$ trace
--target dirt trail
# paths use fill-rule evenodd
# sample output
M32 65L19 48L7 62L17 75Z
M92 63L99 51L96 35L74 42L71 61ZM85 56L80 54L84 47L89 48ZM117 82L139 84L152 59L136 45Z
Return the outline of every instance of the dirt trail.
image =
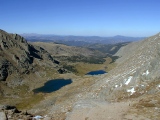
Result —
M122 102L120 103L99 103L94 106L90 107L86 106L82 106L78 108L76 108L70 113L68 115L66 120L78 120L76 119L81 120L122 120L126 119L124 117L126 113L129 109L130 106L128 105L131 103L127 102Z
M86 103L78 104L76 105L71 113L68 113L66 120L152 120L145 116L147 115L138 114L134 111L137 111L137 109L136 109L132 106L133 102L134 101L131 101L127 102L120 102L114 103L96 102ZM158 120L156 117L155 120Z

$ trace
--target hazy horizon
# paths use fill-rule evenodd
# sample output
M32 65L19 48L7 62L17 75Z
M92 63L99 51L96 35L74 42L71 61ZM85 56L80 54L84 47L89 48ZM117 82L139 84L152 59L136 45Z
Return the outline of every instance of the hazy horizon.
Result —
M125 36L138 37L146 37L151 36L160 32L159 21L160 18L159 13L160 9L159 4L160 4L159 0L99 0L0 0L1 4L0 5L1 16L0 23L1 23L0 28L8 32L21 34L26 33L49 34L59 35L63 35L84 36L96 36L107 37L119 35Z
M90 35L76 35L68 34L64 35L54 34L46 34L32 33L20 33L20 35L40 35L53 36L51 35L56 36L67 36L65 37L69 36L82 37L114 37L118 36L127 37L150 37L148 36L130 36L120 35L106 36Z

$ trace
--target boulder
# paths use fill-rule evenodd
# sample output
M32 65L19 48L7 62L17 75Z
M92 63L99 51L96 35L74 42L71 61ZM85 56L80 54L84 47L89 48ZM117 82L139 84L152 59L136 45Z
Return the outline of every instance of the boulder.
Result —
M0 81L3 81L7 78L8 74L7 67L8 69L8 63L9 65L8 61L1 57L0 58Z
M60 74L63 74L67 72L65 69L61 68L57 70Z
M6 116L4 112L0 112L0 120L7 120Z

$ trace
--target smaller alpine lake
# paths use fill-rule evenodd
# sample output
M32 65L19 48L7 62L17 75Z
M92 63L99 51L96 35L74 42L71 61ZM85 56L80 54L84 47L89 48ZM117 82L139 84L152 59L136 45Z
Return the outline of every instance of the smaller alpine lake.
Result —
M45 83L44 86L41 87L33 90L34 93L40 93L38 92L46 93L50 93L56 91L65 86L72 83L72 80L70 79L52 79L54 80L50 80Z
M49 93L54 92L62 88L63 87L72 83L72 80L70 79L52 79L54 80L50 80L45 83L44 86L43 86L39 88L34 89L33 92L36 93L41 93L39 92L44 93ZM97 75L106 74L107 72L103 70L98 70L94 71L91 71L86 74L87 75Z
M108 73L106 71L102 70L98 70L94 71L91 71L86 74L87 75L98 75Z

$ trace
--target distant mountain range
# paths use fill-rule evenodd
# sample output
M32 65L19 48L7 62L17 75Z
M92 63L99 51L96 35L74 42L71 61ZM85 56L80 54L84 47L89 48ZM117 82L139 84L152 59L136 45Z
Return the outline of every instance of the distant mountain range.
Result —
M128 42L137 41L145 39L145 37L131 37L123 36L119 35L111 37L107 37L91 36L68 36L52 35L54 34L50 35L37 34L31 33L33 34L21 34L21 36L22 36L26 39L31 42L53 42L57 43L64 44L71 46L84 46L97 43L104 44L113 44L117 43Z

